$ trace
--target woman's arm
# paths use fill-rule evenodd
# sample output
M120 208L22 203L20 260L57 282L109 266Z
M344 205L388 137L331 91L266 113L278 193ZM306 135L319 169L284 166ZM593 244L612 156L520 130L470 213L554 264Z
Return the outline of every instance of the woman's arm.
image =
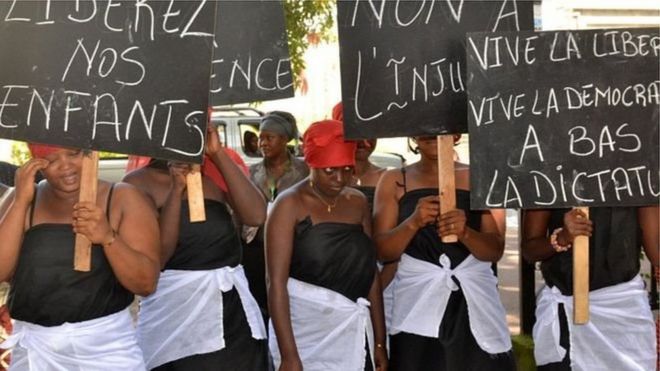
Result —
M639 207L638 212L638 218L640 227L642 231L642 241L645 253L647 257L655 269L659 269L660 261L659 251L660 249L660 207L656 206Z
M548 259L556 253L550 243L547 235L547 231L551 213L549 210L526 210L523 212L522 231L522 235L521 252L525 260L531 263Z
M134 293L143 296L147 296L155 290L160 270L159 247L160 240L157 212L153 206L140 191L127 183L118 183L115 187L114 197L111 203L111 216L118 215L118 221L113 217L113 224L108 221L102 208L98 207L95 203L83 202L74 205L74 232L83 234L93 243L102 245L106 256L118 280L125 288Z
M15 271L24 234L26 217L35 193L36 187L34 180L37 171L47 167L48 161L41 159L32 159L16 171L15 178L15 183L16 187L13 194L5 198L3 203L0 207L1 210L5 210L0 216L0 236L2 236L2 243L0 243L0 282L9 281Z
M265 247L267 264L268 304L282 360L280 370L302 370L302 364L296 346L291 323L289 300L287 285L289 277L291 259L293 248L296 210L298 205L297 196L294 192L288 192L279 196L273 207L265 226Z
M398 260L405 249L418 230L428 224L434 222L439 212L438 196L429 196L420 199L414 213L401 223L397 224L399 209L398 200L396 196L396 184L400 170L396 169L386 172L381 178L376 188L374 203L374 218L373 233L378 252L379 258L384 261Z
M220 143L217 132L213 127L209 126L207 133L207 153L224 177L228 190L228 200L232 208L236 213L243 224L253 226L257 226L263 224L266 218L266 203L260 191L231 159L224 150Z
M471 254L481 261L497 262L502 256L504 249L504 237L501 231L504 221L504 213L500 211L493 212L489 211L482 213L481 220L481 226L479 231L473 229L466 225L467 219L463 210L457 209L441 215L438 224L438 230L441 237L449 235L457 235L460 242L467 247Z
M385 346L386 344L386 335L384 314L383 305L382 292L379 279L378 274L375 274L374 278L368 297L370 304L370 314L373 327L375 344L374 355L374 361L376 365L376 369L383 371L387 369L387 354Z
M190 169L190 165L181 163L174 163L169 165L171 182L167 197L160 211L159 222L161 248L160 253L160 267L163 268L173 255L178 243L183 194L186 189L186 176Z
M551 214L551 210L525 210L523 219L522 246L521 245L523 257L530 263L545 260L557 253L552 246L548 237L548 226ZM557 235L557 244L561 246L568 246L572 244L576 236L582 235L590 237L593 230L593 224L579 209L574 209L564 214L563 221L563 226L561 230Z

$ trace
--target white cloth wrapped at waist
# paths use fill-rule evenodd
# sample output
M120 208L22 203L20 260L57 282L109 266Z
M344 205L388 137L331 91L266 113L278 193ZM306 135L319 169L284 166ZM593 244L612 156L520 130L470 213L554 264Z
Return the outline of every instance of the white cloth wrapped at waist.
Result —
M589 323L582 325L573 325L573 297L563 295L556 287L550 288L545 286L537 296L536 321L533 330L535 348L534 352L537 365L559 362L564 358L566 351L560 344L560 336L559 303L563 304L568 324L569 333L571 366L573 370L655 370L657 355L655 325L642 279L637 275L633 280L589 292Z
M508 352L511 348L510 336L506 322L506 315L497 290L497 280L492 271L490 262L480 261L470 255L452 270L450 260L444 253L440 258L440 266L403 254L394 279L394 287L391 334L402 332L433 338L439 337L439 330L451 293L459 289L452 277L457 279L467 304L471 332L480 348L486 352L492 354Z
M289 296L291 323L298 352L305 371L327 370L348 371L364 370L367 353L367 344L371 357L373 367L373 332L369 308L369 303L365 298L360 298L355 302L334 291L294 279L289 277L287 287ZM271 320L269 328L269 345L275 364L275 369L279 368L281 357Z
M10 337L0 344L2 348L13 349L9 371L44 371L131 370L145 370L142 352L138 346L131 315L128 308L114 314L91 320L73 323L65 323L58 326L46 327L17 320L13 321L13 333Z
M252 334L253 339L266 339L266 331L258 305L249 290L243 267L240 265L236 267L225 267L214 270L191 271L175 270L166 270L161 273L156 291L151 295L141 299L138 321L138 341L144 355L148 369L179 359L196 354L203 354L218 351L225 347L223 315L223 301L222 292L227 292L236 287Z

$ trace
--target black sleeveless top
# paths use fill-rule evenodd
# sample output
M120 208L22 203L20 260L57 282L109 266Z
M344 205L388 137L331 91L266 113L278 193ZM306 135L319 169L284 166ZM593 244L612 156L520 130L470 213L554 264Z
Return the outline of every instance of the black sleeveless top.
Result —
M444 253L451 261L451 269L455 268L459 264L471 254L466 246L459 242L453 243L443 243L437 232L437 227L433 224L429 224L419 230L411 240L405 250L406 254L417 259L432 263L436 265L441 265L439 259ZM424 188L408 191L406 181L406 172L402 167L403 184L398 184L404 188L404 194L399 201L399 209L398 224L402 223L404 220L414 213L417 203L419 199L427 196L438 195L438 188ZM470 210L470 195L469 191L456 189L456 206L464 211L467 219L466 225L475 230L480 230L481 224L481 217L483 212Z
M12 318L44 326L57 326L67 322L72 323L95 319L115 313L129 306L135 296L121 285L114 274L101 245L93 245L91 251L91 270L87 272L78 272L73 269L75 238L72 226L68 224L45 223L33 226L34 200L29 219L30 227L25 233L19 256L17 267L11 283L8 304ZM106 215L109 219L110 205L114 184L107 198Z
M337 292L354 301L361 297L367 298L376 272L376 261L375 248L372 241L363 231L361 224L355 224L328 222L313 224L309 216L296 225L294 243L290 268L290 277Z
M371 213L373 210L373 206L375 195L375 187L369 186L354 186L353 188L357 189L365 195L368 201L369 209Z
M637 275L640 269L641 232L638 222L637 209L633 207L602 208L594 207L589 209L590 219L593 223L593 234L589 241L589 287L591 291L629 281ZM548 286L552 287L556 286L564 295L572 295L573 291L572 271L573 267L572 250L558 253L541 263L542 274ZM569 209L556 209L552 211L549 224L548 235L552 233L555 229L563 226L563 216Z
M240 264L242 256L242 246L235 226L225 204L219 201L205 199L206 222L191 223L189 219L189 209L187 200L182 201L179 229L179 238L173 255L166 264L164 269L191 270L211 270L228 266L233 267Z
M461 242L453 243L443 243L441 239L438 235L437 228L433 223L419 229L406 248L405 253L412 257L438 265L440 265L439 259L441 255L446 254L450 259L452 264L451 268L454 268L470 255L469 250ZM414 213L417 203L420 198L438 194L438 189L424 188L406 192L399 201L399 214L398 223L400 224L407 218ZM456 189L456 200L457 208L464 210L467 218L467 226L476 230L480 230L482 212L478 211L470 211L469 206L470 196L469 191Z

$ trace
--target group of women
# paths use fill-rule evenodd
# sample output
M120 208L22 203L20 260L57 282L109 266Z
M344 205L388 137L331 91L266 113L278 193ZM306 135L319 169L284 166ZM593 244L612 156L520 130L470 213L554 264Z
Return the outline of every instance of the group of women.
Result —
M16 186L0 206L0 280L12 282L8 305L13 321L13 334L0 346L13 348L12 370L88 369L233 370L333 370L512 370L516 368L494 268L504 251L504 214L502 210L474 211L469 206L469 168L456 163L457 209L440 214L438 191L437 143L435 137L412 137L420 161L400 169L382 170L368 161L376 141L345 141L340 106L333 111L333 119L313 123L303 135L304 163L287 151L286 142L298 137L294 118L285 112L272 112L262 119L258 143L265 160L249 169L229 150L222 147L215 129L208 130L203 176L206 222L189 222L185 180L190 165L153 159L126 175L123 183L99 182L97 202L78 202L82 151L31 144L33 158L16 172ZM643 245L651 261L658 262L658 207L595 209L591 220L574 211L530 211L525 214L522 252L530 261L540 261L548 287L540 294L535 332L537 364L551 370L589 369L605 363L618 369L645 369L656 360L653 322L639 277L639 248ZM570 324L571 273L570 246L578 235L591 236L592 321L586 330ZM74 233L85 235L93 244L91 272L72 270ZM141 297L136 330L133 326L129 309L134 294ZM458 243L442 243L442 236L457 235ZM613 339L622 325L626 333L622 340ZM36 172L41 172L46 179L35 185Z

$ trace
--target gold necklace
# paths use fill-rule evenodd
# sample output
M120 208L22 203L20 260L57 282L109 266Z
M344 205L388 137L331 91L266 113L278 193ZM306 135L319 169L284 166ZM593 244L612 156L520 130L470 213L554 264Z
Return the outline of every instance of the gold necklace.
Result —
M317 191L312 180L310 178L309 184L311 189L314 194L327 208L327 213L331 213L332 209L336 207L339 196L336 197L333 203L329 203L325 201L325 200Z

